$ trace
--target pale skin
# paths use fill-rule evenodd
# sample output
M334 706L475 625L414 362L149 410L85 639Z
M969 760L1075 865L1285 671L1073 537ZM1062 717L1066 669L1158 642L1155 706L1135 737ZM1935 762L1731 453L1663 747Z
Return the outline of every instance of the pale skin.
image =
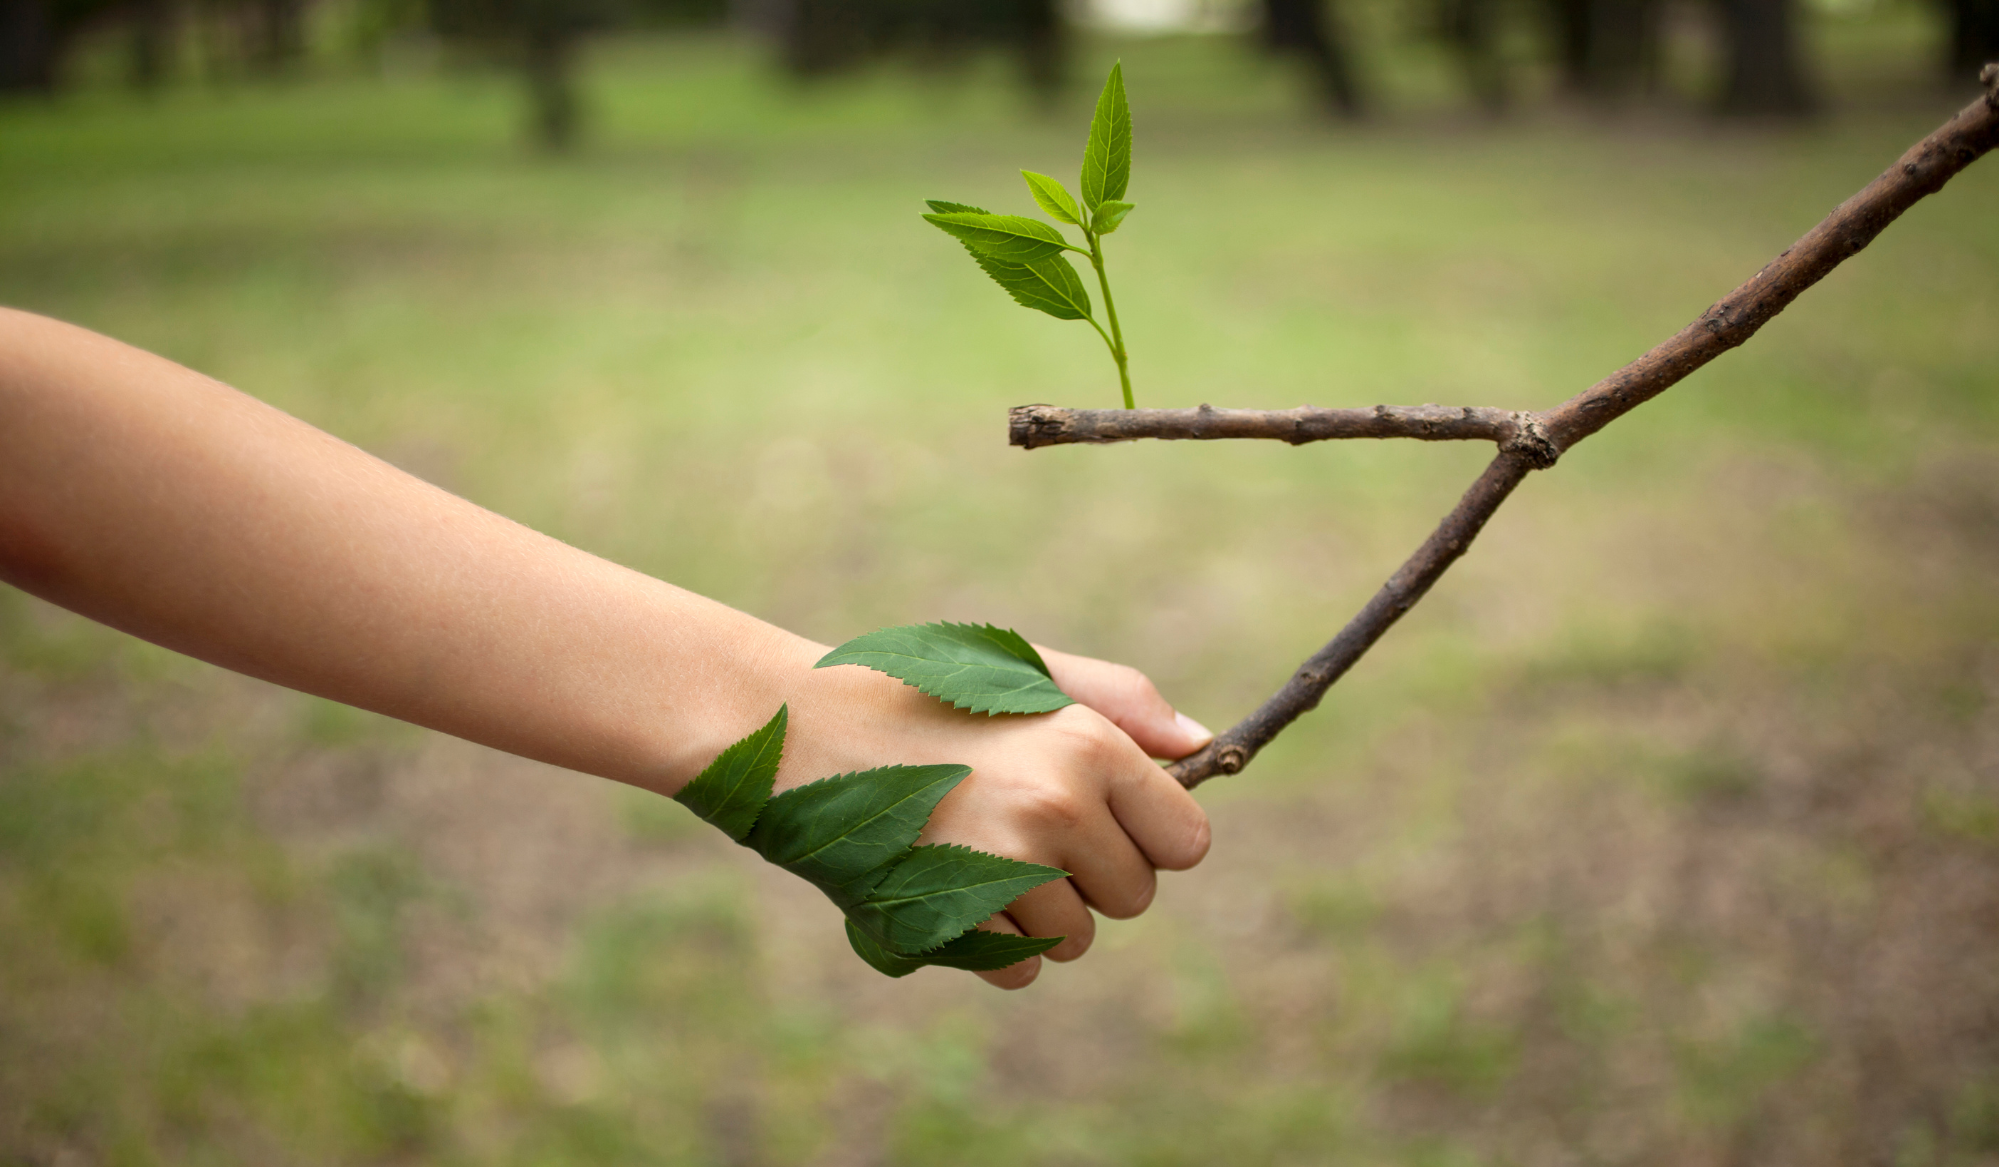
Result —
M559 542L441 490L220 382L112 339L36 315L0 308L0 580L129 633L224 667L539 760L671 795L726 746L789 704L790 726L778 788L885 764L962 763L974 772L938 806L921 841L959 843L1073 873L1024 895L985 928L1066 939L1046 955L1061 962L1084 955L1096 930L1091 911L1127 919L1153 901L1156 869L1191 868L1209 848L1209 822L1193 798L1149 759L1184 757L1209 741L1209 732L1175 711L1140 672L1119 665L1042 649L1058 685L1081 703L1047 715L980 718L952 710L887 676L857 667L812 668L828 647ZM1041 970L1039 957L981 977L1004 988L1025 987Z

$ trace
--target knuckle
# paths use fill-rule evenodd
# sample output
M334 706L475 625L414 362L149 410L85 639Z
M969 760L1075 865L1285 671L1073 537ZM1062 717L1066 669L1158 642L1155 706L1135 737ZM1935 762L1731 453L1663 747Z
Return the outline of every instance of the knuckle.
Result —
M1100 913L1111 919L1130 919L1142 914L1154 899L1157 888L1157 877L1149 870L1138 884L1112 903L1099 905Z
M1084 798L1069 786L1051 783L1038 785L1030 789L1023 798L1026 813L1031 820L1046 827L1065 829L1081 824L1089 811Z
M1207 815L1197 807L1192 822L1181 835L1179 840L1167 849L1166 853L1153 857L1160 867L1170 870L1186 870L1199 864L1209 851L1212 838L1211 826Z
M1066 928L1064 941L1045 953L1049 959L1060 962L1072 961L1084 956L1094 942L1095 924L1086 911L1081 921Z

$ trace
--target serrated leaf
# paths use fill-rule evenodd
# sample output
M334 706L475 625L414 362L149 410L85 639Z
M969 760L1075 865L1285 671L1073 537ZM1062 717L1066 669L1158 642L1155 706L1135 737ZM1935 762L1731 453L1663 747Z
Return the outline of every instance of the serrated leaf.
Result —
M1049 215L1061 222L1080 225L1082 221L1081 213L1075 201L1059 181L1051 177L1034 172L1023 170L1022 174L1028 185L1035 202Z
M1018 633L988 625L935 623L882 629L851 640L829 652L815 667L856 664L889 674L932 696L966 710L987 713L1035 713L1052 711L1074 703L1054 683L1044 660Z
M902 977L930 964L972 971L988 971L1007 967L1049 950L1065 937L1026 937L996 932L972 931L950 941L932 953L911 957L890 952L870 938L849 920L846 926L847 937L856 954L873 967L891 977Z
M788 790L770 799L745 842L771 862L822 887L844 908L866 895L882 874L901 858L916 839L939 800L972 771L964 765L890 766L831 777Z
M1114 200L1108 200L1099 206L1093 218L1092 231L1100 236L1115 232L1124 219L1135 206L1130 203Z
M1122 199L1128 186L1131 157L1131 122L1122 75L1122 62L1114 63L1097 103L1090 129L1082 169L1081 181L1084 205L1094 213L1104 201Z
M1059 319L1085 319L1091 315L1091 303L1086 289L1070 263L1061 255L1032 264L1010 264L979 253L968 246L967 250L982 269L1021 306L1042 311Z
M781 759L788 718L788 707L783 706L764 727L726 748L710 765L672 797L718 828L732 839L741 843L750 832L771 795L774 779Z
M923 218L964 242L977 251L1008 263L1027 264L1051 258L1059 254L1066 245L1062 236L1052 226L1021 216L992 214L970 211L925 214Z
M926 205L930 207L933 212L942 213L960 213L985 214L991 213L984 209L974 206L941 200L926 200Z
M915 848L880 879L863 902L848 909L849 918L863 932L893 952L904 955L926 954L984 921L1029 890L1068 874L1058 869L1006 858L957 845L932 845Z

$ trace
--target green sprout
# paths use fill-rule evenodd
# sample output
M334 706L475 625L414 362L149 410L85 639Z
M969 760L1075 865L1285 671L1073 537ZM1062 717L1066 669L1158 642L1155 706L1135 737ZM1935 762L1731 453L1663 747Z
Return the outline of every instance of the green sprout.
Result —
M1021 171L1037 204L1051 219L1081 228L1088 250L1071 245L1059 230L1023 216L993 214L974 206L938 200L926 200L932 212L922 217L961 241L978 265L1020 304L1064 320L1080 319L1089 322L1103 339L1117 367L1125 409L1135 408L1125 347L1103 260L1101 238L1115 231L1134 206L1123 200L1129 179L1131 155L1131 123L1120 63L1114 63L1095 108L1081 170L1082 208L1057 179L1030 171ZM1087 256L1096 274L1104 302L1109 332L1095 320L1087 290L1063 254L1064 250Z

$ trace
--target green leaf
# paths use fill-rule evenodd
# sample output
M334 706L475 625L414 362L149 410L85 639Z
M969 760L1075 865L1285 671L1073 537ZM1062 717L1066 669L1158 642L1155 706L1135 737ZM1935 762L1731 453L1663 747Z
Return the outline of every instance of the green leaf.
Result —
M1090 128L1082 170L1081 181L1084 205L1094 212L1104 201L1122 199L1128 186L1131 157L1131 122L1122 75L1122 62L1114 63L1098 101Z
M1058 180L1038 173L1022 170L1022 174L1028 185L1035 202L1051 217L1061 222L1080 225L1082 221L1081 214L1074 200Z
M1100 236L1115 232L1126 216L1134 208L1133 204L1115 200L1109 200L1099 205L1093 218L1092 231Z
M814 667L856 664L892 675L927 694L964 709L990 714L1047 712L1075 703L1054 684L1044 660L1018 633L988 625L933 623L882 629L848 641L827 654Z
M930 964L972 971L987 971L1007 967L1048 950L1062 941L1063 937L1025 937L996 932L972 931L950 941L933 952L919 956L904 956L889 951L870 938L849 920L845 929L851 946L862 959L878 970L892 977L902 977Z
M1027 264L1056 257L1067 245L1057 229L1040 222L1020 216L991 214L969 211L956 212L925 214L923 218L963 241L977 251L1008 263Z
M985 209L969 205L941 200L926 200L926 205L930 207L932 211L939 213L968 213L985 215L989 213Z
M986 920L1027 891L1068 875L1059 869L1013 860L955 844L916 847L877 882L865 902L848 909L849 918L860 930L895 953L909 956L929 952Z
M750 832L770 797L781 756L788 718L788 707L783 706L765 726L725 749L707 768L672 797L740 843Z
M875 881L908 851L939 801L972 771L964 765L888 766L831 777L788 790L770 799L745 843L773 863L820 886L844 908L868 893Z
M1059 319L1085 319L1091 315L1091 303L1084 285L1069 262L1061 255L1031 264L1010 264L979 253L968 246L968 250L979 266L1005 290L1021 306L1042 311Z

